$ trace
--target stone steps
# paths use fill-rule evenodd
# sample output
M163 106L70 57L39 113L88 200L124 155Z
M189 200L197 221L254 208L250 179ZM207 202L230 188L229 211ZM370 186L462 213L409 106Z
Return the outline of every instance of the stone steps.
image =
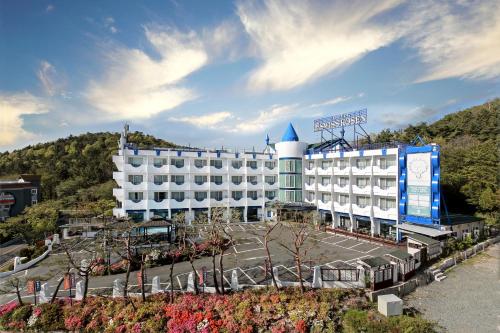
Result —
M445 279L446 278L446 274L445 276L441 271L440 273L438 273L435 275L434 276L435 281L439 281L439 282Z

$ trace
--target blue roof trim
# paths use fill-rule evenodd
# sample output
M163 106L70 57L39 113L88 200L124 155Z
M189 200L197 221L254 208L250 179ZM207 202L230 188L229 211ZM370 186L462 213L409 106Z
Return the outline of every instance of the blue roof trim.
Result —
M217 153L217 158L220 158L221 154L220 150L219 152L218 150L217 152L216 155Z
M235 158L239 158L239 153L237 153L239 152L235 153Z
M156 152L156 156L160 156L160 153L161 151L157 149L154 151Z
M340 158L344 158L344 151L341 151L340 154Z
M134 149L134 155L138 155L138 149Z
M385 148L384 147L381 151L382 156L386 156L387 154L387 149Z
M177 152L177 156L180 157L182 153L182 151L178 150Z
M269 159L272 160L273 156L274 155L270 153L269 155Z
M198 157L201 157L202 153L203 152L199 151L197 153Z
M282 137L282 142L299 141L298 135L297 134L291 122L289 124L283 136Z
M364 156L364 150L359 150L359 156L362 157Z

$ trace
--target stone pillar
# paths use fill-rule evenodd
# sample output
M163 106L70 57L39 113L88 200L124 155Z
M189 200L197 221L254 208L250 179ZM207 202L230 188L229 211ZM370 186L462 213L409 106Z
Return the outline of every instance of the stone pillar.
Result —
M162 292L161 286L160 283L160 278L159 276L155 276L152 278L152 282L151 293L154 294Z
M84 282L83 280L76 282L75 293L75 300L81 300L83 299L84 287Z
M56 244L60 244L60 238L58 233L57 233L53 235L53 243Z
M244 208L243 212L244 222L248 222L247 216L248 214L248 208L247 204Z
M395 285L398 281L399 265L398 263L394 263L394 264L391 263L392 268L393 268L392 272L393 276L393 282Z
M365 274L366 274L365 269L363 266L359 265L358 264L357 268L359 272L358 286L362 288L364 288L366 287Z
M112 297L115 298L119 297L123 297L124 287L124 285L121 279L115 279L113 282L113 290Z
M39 294L39 302L42 303L48 303L50 300L49 286L48 283L45 283L41 285L41 288Z
M17 266L21 264L21 258L16 256L15 258L14 256L14 271L16 271L17 267Z
M319 266L314 266L313 271L313 277L312 288L321 288L322 286L321 267Z
M279 280L278 267L273 267L273 274L275 278L275 279L278 283Z
M68 239L69 237L68 230L67 228L63 228L63 239Z
M195 278L193 272L190 272L188 276L187 285L186 291L189 292L194 292L195 290L194 286L195 280Z
M231 280L231 288L233 291L237 291L239 288L238 275L236 270L234 270L232 271Z

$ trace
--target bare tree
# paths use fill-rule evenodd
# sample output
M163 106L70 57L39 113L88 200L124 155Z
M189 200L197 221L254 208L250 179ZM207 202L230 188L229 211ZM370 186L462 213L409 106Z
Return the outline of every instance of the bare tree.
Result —
M170 249L169 254L171 259L170 268L170 275L169 273L170 281L170 302L174 302L174 276L173 274L174 270L174 266L178 258L181 254L185 245L185 241L186 235L185 236L186 228L186 217L184 212L180 212L174 216L172 221L175 227L176 235L180 242L174 242L175 247Z
M21 307L24 304L22 300L21 291L24 287L26 285L27 281L25 277L11 277L5 281L5 284L1 287L0 288L0 294L10 294L14 291L17 297L18 303Z
M276 220L274 224L272 221L265 221L265 232L263 236L264 244L265 249L268 263L273 286L277 289L279 288L274 273L271 253L269 247L269 243L274 240L271 236L272 232L281 224L282 207L280 203L276 202L274 206L276 210Z

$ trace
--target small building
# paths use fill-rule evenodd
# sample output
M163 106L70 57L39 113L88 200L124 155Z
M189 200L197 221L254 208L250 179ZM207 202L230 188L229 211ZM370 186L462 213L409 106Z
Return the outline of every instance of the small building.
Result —
M464 238L468 236L476 240L484 230L485 222L484 224L484 219L474 216L458 214L453 214L441 219L441 228L447 231L451 231L451 236L459 240L463 240Z
M375 257L369 258L360 259L356 262L366 269L366 274L369 279L370 283L370 287L373 291L381 289L386 288L393 285L394 281L393 276L393 267L389 261L381 257Z
M398 249L394 251L385 255L394 267L396 267L398 281L406 281L414 275L416 270L415 263L415 259L407 252Z
M5 220L9 217L13 217L19 215L26 207L31 206L37 203L41 200L41 191L40 187L41 179L39 175L23 174L17 179L8 179L0 180L0 222Z
M418 268L421 264L440 256L442 251L441 243L437 240L418 234L410 234L406 235L407 241L407 249L408 253L412 255L415 259L417 264L416 267Z

